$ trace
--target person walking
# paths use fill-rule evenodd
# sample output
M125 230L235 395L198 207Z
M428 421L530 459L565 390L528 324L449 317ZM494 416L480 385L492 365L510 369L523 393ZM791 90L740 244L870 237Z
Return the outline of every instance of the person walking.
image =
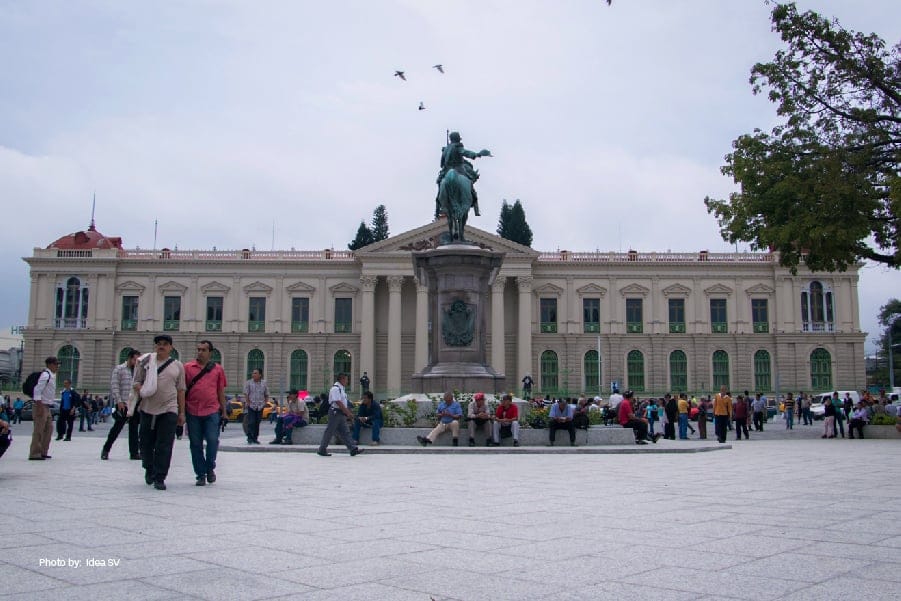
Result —
M351 456L356 456L364 451L354 444L347 427L347 421L355 418L350 410L345 388L349 379L348 374L341 372L338 376L329 393L329 402L328 423L321 440L317 453L321 456L332 456L327 451L328 445L335 435L346 446Z
M733 417L735 424L736 436L736 440L741 440L743 433L746 440L749 439L749 431L747 423L749 410L747 401L745 396L739 394L733 408Z
M698 425L699 439L703 440L707 440L707 416L710 410L710 404L709 397L701 397L701 398L698 404Z
M196 487L216 482L217 476L215 472L217 455L219 445L220 421L227 419L227 412L225 390L227 383L223 368L211 359L214 350L213 345L209 340L201 340L196 347L196 359L184 365L186 383L185 400L186 423Z
M13 424L22 424L22 411L24 407L24 401L19 397L17 397L13 405L14 414L13 419Z
M260 424L262 417L262 411L266 403L269 399L269 392L266 382L262 378L262 373L260 369L254 369L251 375L251 379L247 380L244 387L244 393L246 400L247 440L247 444L260 444L258 439Z
M845 438L845 430L844 425L845 417L842 402L837 391L833 393L831 401L827 401L827 404L832 404L835 408L835 420L833 424L833 436L837 437L840 432L841 438Z
M827 401L824 405L824 432L821 438L828 438L830 439L835 438L835 433L836 407L831 402Z
M128 439L129 455L131 460L140 460L139 428L140 416L136 409L130 417L127 408L128 399L132 392L135 366L140 355L139 351L133 348L128 351L126 361L113 368L110 385L110 402L114 408L113 415L113 423L101 452L101 460L108 460L113 445L124 427L128 424ZM137 408L141 400L137 399Z
M45 358L45 369L41 374L34 388L32 396L33 401L32 408L33 431L28 460L45 460L50 459L49 450L53 428L53 420L50 405L55 400L56 390L56 375L59 365L58 359L54 356Z
M169 471L177 426L183 426L185 422L185 374L183 364L170 356L172 349L172 337L162 333L154 338L155 352L142 356L135 366L133 389L141 397L140 420L140 434L142 463L145 471L145 482L158 490L166 490L165 480Z
M792 397L792 393L788 392L783 403L783 413L786 423L786 429L793 430L793 422L795 407L795 402Z

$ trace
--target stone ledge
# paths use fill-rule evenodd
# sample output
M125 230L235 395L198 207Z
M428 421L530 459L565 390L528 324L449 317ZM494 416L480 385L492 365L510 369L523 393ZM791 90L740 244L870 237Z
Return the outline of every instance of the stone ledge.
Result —
M625 445L634 444L634 436L632 430L611 426L594 426L586 430L576 429L576 444L581 446L610 445ZM416 437L428 435L432 428L392 428L381 429L381 443L390 446L419 446ZM318 445L326 426L322 424L313 424L294 431L293 442L299 445ZM520 445L533 446L548 444L550 430L522 428L520 432ZM450 432L441 435L432 446L453 446ZM568 446L568 432L558 430L555 443L559 446ZM367 445L371 440L371 429L362 427L360 444ZM460 430L460 446L468 446L468 429L464 424ZM477 431L475 439L478 446L486 447L486 435ZM501 441L502 447L512 447L512 437Z

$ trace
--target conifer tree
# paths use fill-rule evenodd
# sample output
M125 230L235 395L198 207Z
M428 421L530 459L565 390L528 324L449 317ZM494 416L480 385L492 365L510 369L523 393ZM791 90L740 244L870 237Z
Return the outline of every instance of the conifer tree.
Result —
M353 251L357 250L374 242L374 238L373 233L367 225L361 220L355 239L348 245L349 250Z

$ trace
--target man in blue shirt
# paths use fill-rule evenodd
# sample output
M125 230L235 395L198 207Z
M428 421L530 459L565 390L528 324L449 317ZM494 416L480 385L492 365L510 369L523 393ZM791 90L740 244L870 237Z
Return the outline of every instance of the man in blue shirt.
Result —
M74 421L77 410L81 403L81 397L75 390L71 388L71 383L68 379L64 381L64 389L61 394L61 399L60 408L57 421L57 441L61 440L70 441L74 426Z
M554 446L555 442L555 437L557 429L564 429L569 432L570 446L576 446L575 441L574 410L573 406L568 404L565 398L559 398L552 406L549 413L549 430L550 446Z
M417 440L422 446L426 446L435 442L438 436L442 433L450 429L452 436L452 442L454 447L458 446L458 440L460 425L460 421L462 417L462 407L454 398L452 392L445 392L444 399L438 406L437 413L439 420L435 428L425 437L417 436Z

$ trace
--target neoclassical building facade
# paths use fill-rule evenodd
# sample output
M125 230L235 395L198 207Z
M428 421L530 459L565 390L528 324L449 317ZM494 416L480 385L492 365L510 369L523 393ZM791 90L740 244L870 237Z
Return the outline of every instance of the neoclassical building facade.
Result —
M435 330L428 317L428 291L415 280L411 253L436 246L446 224L436 221L356 251L241 251L130 250L93 228L65 236L25 258L32 276L23 373L37 369L46 355L60 356L62 377L73 378L78 387L100 392L107 390L110 371L130 346L148 352L155 333L171 333L181 360L191 359L197 340L212 340L233 391L241 388L251 369L260 367L274 392L293 388L326 391L337 371L351 372L351 392L358 392L358 378L366 371L379 398L392 398L411 390L411 376L429 364L429 340ZM540 252L474 228L466 228L469 241L506 254L490 296L486 345L492 369L504 376L506 390L518 390L525 374L533 376L535 393L607 395L613 383L645 396L670 391L707 392L725 385L733 390L777 392L860 388L865 382L864 333L860 331L856 268L843 273L790 273L769 253Z

